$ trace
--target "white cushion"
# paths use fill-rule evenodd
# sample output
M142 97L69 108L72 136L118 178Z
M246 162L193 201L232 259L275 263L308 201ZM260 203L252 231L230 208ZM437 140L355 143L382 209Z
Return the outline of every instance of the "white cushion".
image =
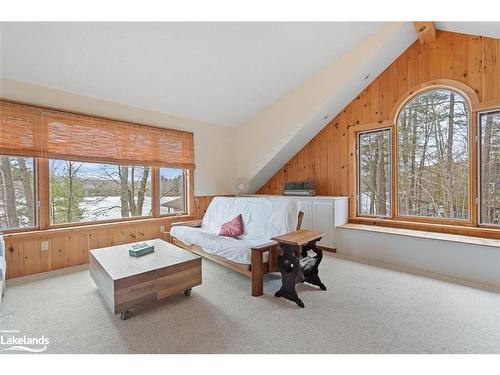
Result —
M296 230L298 211L298 204L297 200L282 198L284 199L251 197L239 197L235 198L227 197L215 197L212 201L207 210L202 222L202 229L206 232L218 234L223 223L227 222L241 213L244 225L244 234L239 238L244 239L258 239L266 241L275 236Z
M172 236L189 245L193 244L199 246L206 251L237 263L251 264L251 247L269 242L272 237L296 230L298 215L298 200L254 197L215 197L208 208L202 222L201 228L174 226L170 232ZM240 214L242 215L244 226L244 234L237 238L218 236L222 224L234 218ZM264 253L264 261L267 261L267 253Z
M251 247L262 244L269 241L264 241L256 239L238 239L229 237L219 236L213 233L208 232L201 228L195 228L183 226L173 226L170 232L172 236L189 245L197 245L209 253L217 255L234 262L244 264L251 264ZM265 255L264 261L268 260L266 255Z

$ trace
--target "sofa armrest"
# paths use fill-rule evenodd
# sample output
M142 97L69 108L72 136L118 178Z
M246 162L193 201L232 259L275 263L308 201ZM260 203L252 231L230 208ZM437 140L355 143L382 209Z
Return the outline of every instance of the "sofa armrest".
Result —
M170 234L170 232L161 232L160 235L161 239L169 243L172 243L172 238Z
M274 241L269 241L269 242L258 245L251 247L251 255L252 263L251 261L252 279L252 296L260 296L263 292L262 288L263 280L264 266L263 259L263 255L266 251L269 254L267 264L267 270L264 272L276 272L278 269L277 265L278 263L278 254L277 250L278 243Z
M182 226L197 227L201 227L202 222L203 221L199 219L197 220L192 220L180 222L172 223L171 225L172 227L177 226Z
M277 242L275 241L269 241L269 242L261 244L261 245L252 246L251 249L253 251L259 251L264 252L273 248L277 246Z

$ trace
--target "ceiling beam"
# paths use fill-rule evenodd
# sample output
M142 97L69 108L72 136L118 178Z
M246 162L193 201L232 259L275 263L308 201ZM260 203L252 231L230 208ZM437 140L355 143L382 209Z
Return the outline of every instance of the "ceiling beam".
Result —
M436 28L434 22L413 22L415 28L417 32L419 40L420 40L421 44L432 42L436 39Z

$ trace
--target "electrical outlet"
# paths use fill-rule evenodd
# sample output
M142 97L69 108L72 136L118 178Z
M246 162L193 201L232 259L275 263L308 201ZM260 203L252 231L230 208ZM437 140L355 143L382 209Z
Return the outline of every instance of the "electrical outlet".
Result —
M162 225L160 227L160 232L165 232L165 227L166 226Z
M48 240L44 240L42 241L41 242L41 251L48 251L49 249L49 242Z

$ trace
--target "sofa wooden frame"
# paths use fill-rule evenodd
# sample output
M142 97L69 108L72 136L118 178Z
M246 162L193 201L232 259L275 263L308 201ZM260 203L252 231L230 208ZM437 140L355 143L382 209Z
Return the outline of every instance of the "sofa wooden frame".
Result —
M279 251L277 242L270 242L257 246L251 248L251 264L242 264L231 261L224 258L207 252L199 246L186 244L173 236L168 235L170 242L175 245L222 265L251 279L251 296L259 296L263 294L263 278L264 274L278 271L278 259ZM180 226L201 227L202 220L192 220L188 221L173 223L172 226ZM298 215L298 220L296 230L300 230L304 213L301 210ZM268 257L267 262L264 262L264 253L268 252Z

